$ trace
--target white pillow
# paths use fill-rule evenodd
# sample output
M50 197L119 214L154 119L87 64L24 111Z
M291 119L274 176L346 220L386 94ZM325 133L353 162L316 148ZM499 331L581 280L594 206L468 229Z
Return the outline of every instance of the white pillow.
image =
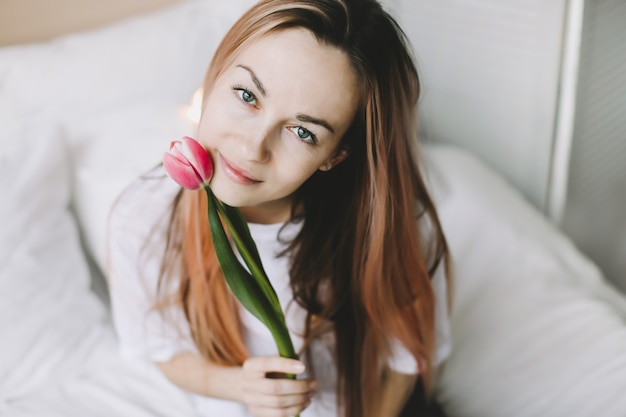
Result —
M70 147L72 167L76 175L73 181L78 217L88 248L101 268L103 263L102 251L104 226L113 195L149 164L157 163L161 156L154 149L165 150L168 141L189 133L189 126L181 122L178 110L190 102L193 92L200 86L205 71L216 47L232 24L255 0L222 1L200 0L187 0L150 14L136 17L101 29L69 35L47 43L0 48L0 138L10 140L12 133L35 121L59 125Z
M74 119L84 114L91 114L138 98L169 97L179 100L188 100L201 81L205 69L217 44L236 16L252 0L242 0L231 2L219 2L204 0L187 0L150 14L134 17L98 30L72 34L47 43L0 48L0 114L11 115L21 121L26 117L35 118L61 115Z
M186 135L193 136L195 132L195 125L182 114L181 107L168 100L154 100L150 102L141 100L123 107L116 108L106 113L78 120L64 127L63 132L65 138L73 144L72 165L74 172L74 203L77 214L83 227L84 239L98 266L104 271L106 267L105 256L107 219L110 210L116 198L130 182L158 164L172 141Z
M61 142L54 126L35 124L14 134L14 140L1 140L0 145L0 217L4 220L0 232L0 416L121 416L136 417L193 415L193 408L188 396L168 381L154 364L125 361L119 356L117 342L105 308L89 289L89 273L81 248L74 220L68 208L70 200L70 179L66 145Z
M33 125L18 132L12 141L2 139L2 154L0 165L2 201L0 205L0 216L3 220L0 237L0 403L13 401L32 391L44 388L73 376L81 369L95 364L91 350L98 343L99 323L107 315L104 307L89 289L89 274L80 244L77 229L69 210L70 182L65 148L51 126Z
M451 417L544 417L596 417L623 417L626 409L626 299L606 282L598 270L551 224L503 180L467 153L454 148L436 147L427 151L429 173L444 229L450 244L454 265L452 328L453 347L451 356L441 369L436 388L437 397Z

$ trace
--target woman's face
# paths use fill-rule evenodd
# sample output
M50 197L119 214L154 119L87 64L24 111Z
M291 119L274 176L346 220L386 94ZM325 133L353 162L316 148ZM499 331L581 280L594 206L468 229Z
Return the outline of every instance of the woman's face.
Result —
M293 194L317 169L326 170L340 162L347 154L338 147L355 114L359 99L356 77L345 54L336 48L320 44L310 32L300 29L288 29L252 42L240 52L234 61L216 81L207 98L197 137L212 155L215 165L211 188L218 198L230 205L240 207L248 221L259 223L274 223L289 219Z

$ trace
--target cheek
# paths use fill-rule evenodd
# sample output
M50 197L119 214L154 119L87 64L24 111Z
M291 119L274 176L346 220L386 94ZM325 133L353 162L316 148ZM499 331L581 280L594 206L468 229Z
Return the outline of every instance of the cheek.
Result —
M278 177L285 183L289 183L293 188L297 188L316 172L322 163L316 158L301 152L294 152L293 150L285 149L284 155L274 155L276 160L280 159L279 168L277 171Z
M218 141L228 136L239 134L253 127L255 122L254 113L246 109L242 104L238 102L231 91L222 91L221 93L215 92L207 101L203 111L199 129L199 134L204 136L210 142Z
M212 106L209 101L203 112L198 129L198 140L206 146L215 146L219 138L223 137L231 123L228 122L229 117L224 108L220 106Z

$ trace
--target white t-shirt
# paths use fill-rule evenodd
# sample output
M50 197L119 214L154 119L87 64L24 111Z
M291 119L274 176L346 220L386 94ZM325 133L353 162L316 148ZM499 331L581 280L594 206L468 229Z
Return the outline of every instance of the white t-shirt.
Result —
M111 214L109 225L109 282L113 317L122 354L128 358L164 362L183 352L197 352L182 311L173 308L163 314L153 309L169 213L173 198L179 188L158 168L149 177L137 181L120 197ZM303 341L301 336L306 312L292 298L288 273L288 257L275 256L285 247L276 239L282 224L250 224L250 232L257 245L264 268L280 300L296 351L300 351ZM313 342L311 348L313 363L306 366L314 369L319 389L310 406L301 413L302 417L327 417L336 415L336 369L333 358L334 335L330 334ZM449 325L446 303L446 282L442 266L432 279L436 302L435 320L437 341L435 365L447 358L451 348ZM278 355L272 335L263 324L242 307L240 313L244 331L244 339L251 356ZM191 394L199 415L208 416L250 417L245 404ZM410 374L418 373L415 359L397 342L388 365L395 371ZM299 225L289 223L281 232L281 239L295 236L299 230ZM147 246L145 240L149 235L151 239Z

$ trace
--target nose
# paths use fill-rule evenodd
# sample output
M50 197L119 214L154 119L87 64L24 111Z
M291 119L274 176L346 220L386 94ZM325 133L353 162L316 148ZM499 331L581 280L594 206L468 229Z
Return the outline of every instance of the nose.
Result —
M242 157L248 161L253 162L268 162L271 158L273 142L274 142L273 138L276 134L276 129L269 127L265 127L261 129L257 127L251 127L242 131L239 140L239 146Z

